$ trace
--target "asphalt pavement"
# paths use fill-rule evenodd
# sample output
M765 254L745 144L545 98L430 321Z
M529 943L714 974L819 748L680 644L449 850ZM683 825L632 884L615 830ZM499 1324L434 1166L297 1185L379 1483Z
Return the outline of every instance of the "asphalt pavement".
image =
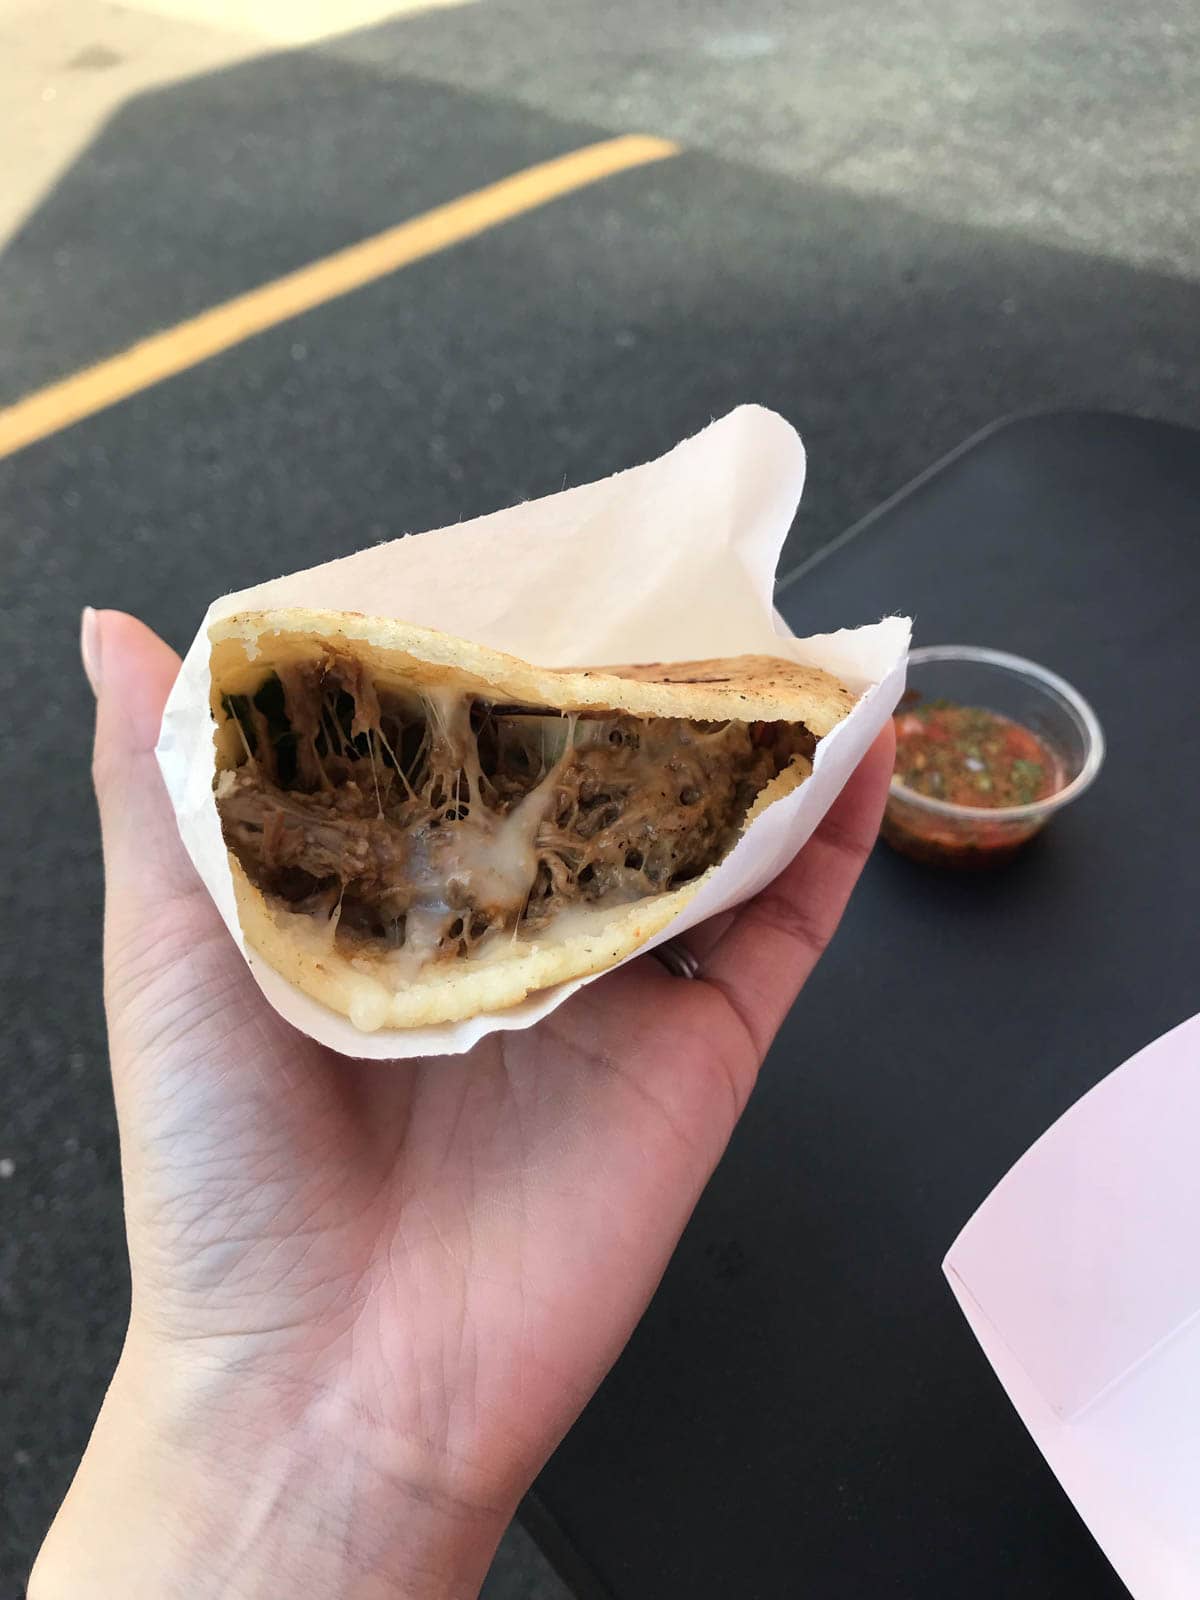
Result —
M1184 6L1013 7L764 5L645 8L484 0L391 20L326 43L264 54L137 95L116 109L35 205L0 255L0 408L165 327L506 174L621 131L677 137L682 153L569 195L279 326L0 461L0 540L7 575L0 626L6 850L0 960L6 1006L0 1109L0 1595L15 1594L82 1447L120 1344L128 1290L99 982L101 874L88 777L90 702L75 646L83 604L129 608L183 648L212 596L391 535L449 523L647 459L744 399L770 404L798 424L810 449L810 481L785 559L797 562L980 426L1012 411L1090 405L1200 423L1200 258L1194 196L1200 141L1200 23ZM555 1587L518 1542L505 1545L489 1593L550 1596Z

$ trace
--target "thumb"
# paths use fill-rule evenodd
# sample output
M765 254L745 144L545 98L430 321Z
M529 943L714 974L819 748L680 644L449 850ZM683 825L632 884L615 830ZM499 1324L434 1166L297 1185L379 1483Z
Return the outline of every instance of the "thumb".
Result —
M180 666L176 653L139 620L118 611L93 611L90 607L83 612L80 653L97 700L93 771L102 829L106 888L106 959L109 966L124 959L153 939L174 905L196 892L199 883L182 845L154 754L163 708Z
M179 669L178 656L145 625L123 612L86 610L83 614L80 652L97 700L93 771L102 831L105 878L104 967L112 1062L120 1116L128 1066L145 1056L151 1043L160 1057L172 1038L188 1037L195 1056L203 1055L207 1026L218 1018L218 1031L248 1017L255 998L245 968L183 846L154 752L164 706ZM130 1130L123 1117L123 1140Z
M103 837L106 879L109 895L159 901L174 890L187 887L186 863L154 755L163 707L180 665L177 654L136 618L117 611L95 611L88 607L83 614L80 640L83 663L97 700L93 771Z

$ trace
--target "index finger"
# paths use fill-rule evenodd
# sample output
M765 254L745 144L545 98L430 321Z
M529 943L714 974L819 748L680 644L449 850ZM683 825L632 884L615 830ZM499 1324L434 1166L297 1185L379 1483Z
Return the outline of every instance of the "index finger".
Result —
M731 925L703 959L702 979L721 990L746 1027L760 1056L765 1053L782 1021L836 929L853 888L876 840L894 762L894 732L889 721L807 844L784 872L738 912Z

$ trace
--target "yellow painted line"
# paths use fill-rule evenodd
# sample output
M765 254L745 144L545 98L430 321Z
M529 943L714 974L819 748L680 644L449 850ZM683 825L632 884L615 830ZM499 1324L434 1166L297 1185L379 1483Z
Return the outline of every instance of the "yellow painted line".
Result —
M77 373L42 388L0 412L0 459L277 325L497 225L621 171L678 154L677 144L650 136L630 135L607 140L538 164L440 206L227 301Z

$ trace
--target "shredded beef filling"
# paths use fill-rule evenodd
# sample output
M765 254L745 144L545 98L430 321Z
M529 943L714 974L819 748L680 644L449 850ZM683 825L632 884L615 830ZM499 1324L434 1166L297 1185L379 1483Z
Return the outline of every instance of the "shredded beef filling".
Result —
M712 722L599 713L567 714L430 692L403 698L376 687L350 659L289 668L269 678L254 696L226 697L224 713L236 722L244 760L217 780L217 803L226 842L255 886L288 908L336 919L337 938L353 945L365 940L441 956L464 955L495 930L538 929L570 907L620 904L667 891L702 873L729 849L756 794L797 755L811 756L816 741L801 724Z

